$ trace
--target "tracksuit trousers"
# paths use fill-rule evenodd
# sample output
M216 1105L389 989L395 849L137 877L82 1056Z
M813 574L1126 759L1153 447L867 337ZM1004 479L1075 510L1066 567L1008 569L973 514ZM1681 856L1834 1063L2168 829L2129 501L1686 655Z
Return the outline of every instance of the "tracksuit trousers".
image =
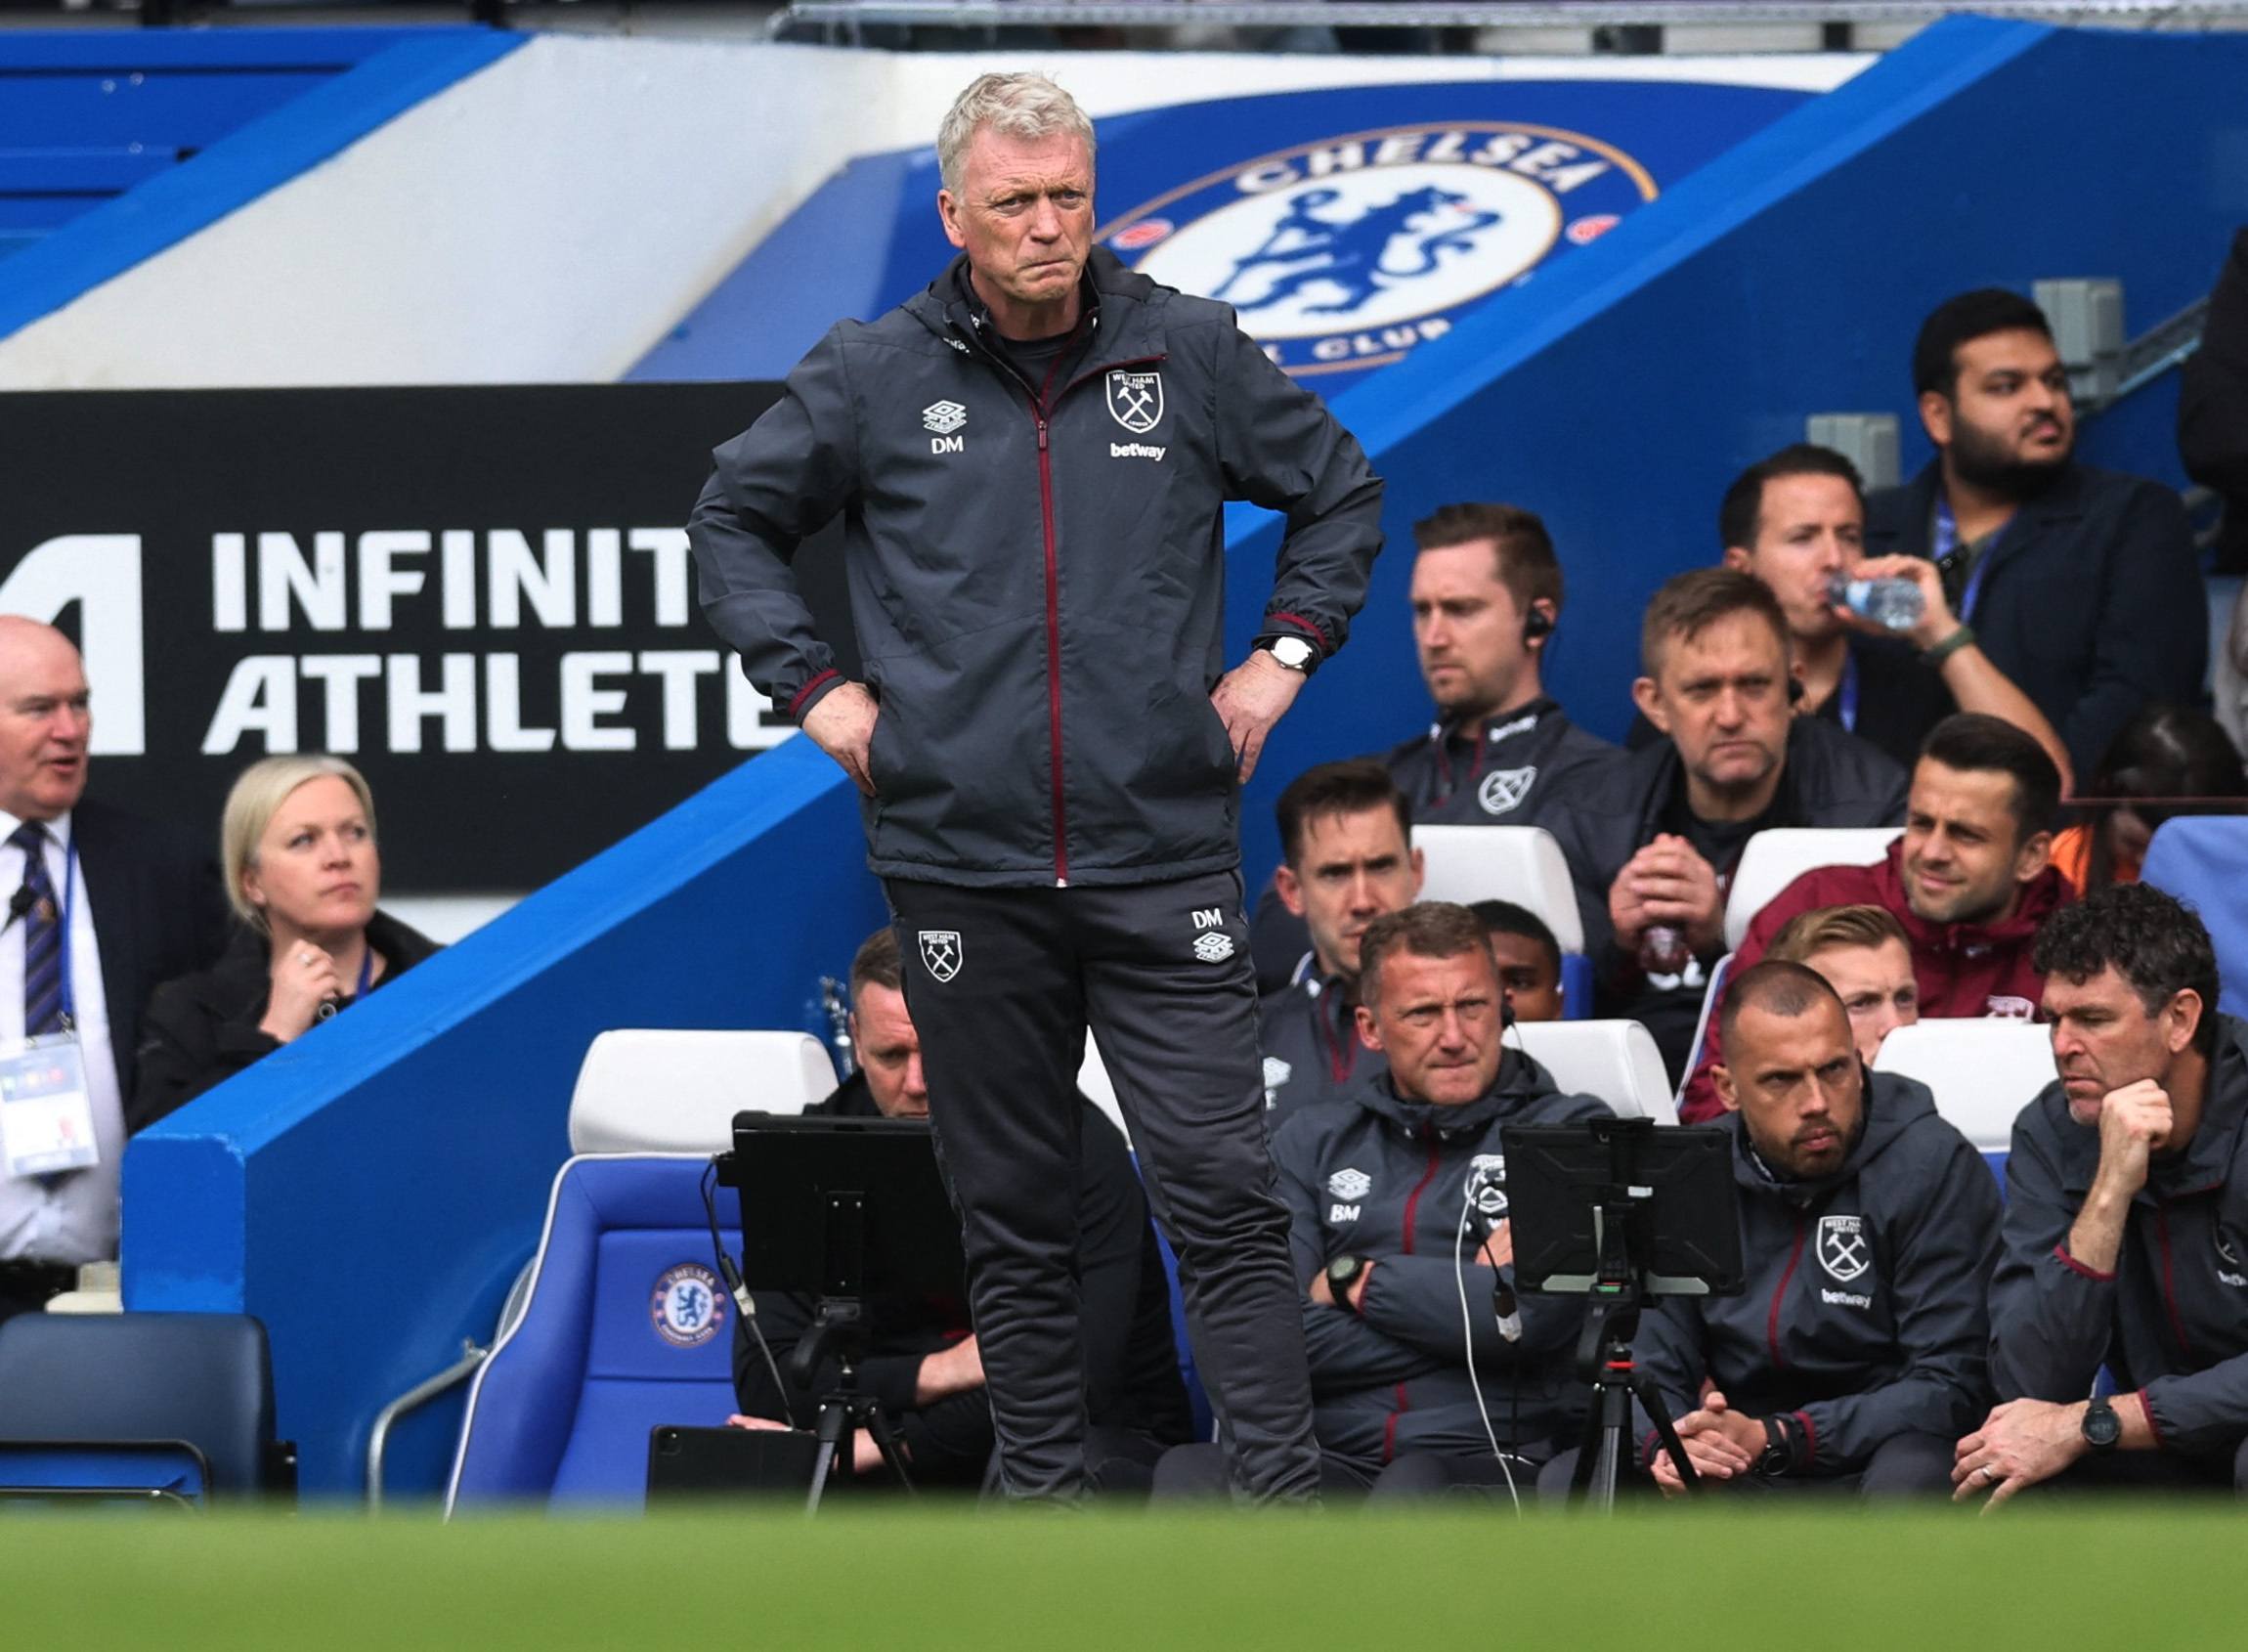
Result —
M1320 1479L1299 1300L1267 1145L1254 978L1239 878L1230 872L1130 887L974 889L887 880L908 1008L919 1036L938 1153L962 1221L972 1310L992 1406L1002 1488L1013 1499L1073 1500L1084 1489L1085 1377L1078 1280L1076 1080L1089 1025L1128 1124L1152 1213L1176 1254L1194 1353L1241 1494L1260 1500L1314 1497Z

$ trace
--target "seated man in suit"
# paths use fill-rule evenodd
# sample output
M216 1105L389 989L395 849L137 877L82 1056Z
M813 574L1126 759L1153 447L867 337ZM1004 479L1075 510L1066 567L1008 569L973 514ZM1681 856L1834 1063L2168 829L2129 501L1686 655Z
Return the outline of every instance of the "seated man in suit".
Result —
M2170 894L2142 884L2111 886L2049 919L2035 944L2059 1076L2018 1117L2008 1161L2004 1254L1992 1288L1993 1378L2001 1404L1958 1445L1958 1496L2001 1501L2044 1481L2082 1486L2248 1489L2248 1023L2217 1012L2220 982L2214 948L2200 918ZM2115 1382L2113 1398L2086 1398L2103 1366Z
M1190 1437L1192 1425L1173 1334L1168 1285L1142 1189L1120 1131L1092 1102L1081 1096L1080 1265L1086 1337L1089 1480L1102 1492L1144 1492L1160 1452ZM972 1488L982 1484L993 1446L993 1426L977 1346L964 1300L876 1297L866 1305L872 1327L872 1354L858 1367L861 1391L882 1401L904 1445L917 1483ZM807 1110L831 1115L927 1118L929 1107L917 1034L904 1003L895 932L886 927L867 937L852 963L850 1036L860 1068L831 1096ZM757 1325L764 1344L738 1315L733 1345L738 1426L810 1427L837 1371L830 1361L807 1389L785 1381L790 1354L813 1322L817 1305L809 1298L768 1292L757 1299ZM872 1485L886 1484L873 1440L861 1429L853 1443L851 1469Z
M1955 296L1931 311L1915 341L1912 364L1920 419L1938 456L1913 481L1868 500L1865 540L1869 555L1910 554L1934 561L1949 604L1998 671L2034 702L2066 746L2076 774L2088 775L2130 717L2148 701L2198 702L2208 648L2207 600L2185 512L2176 491L2152 480L2093 468L2075 458L2076 424L2067 377L2041 309L2017 293L1994 287Z
M1903 835L1877 864L1812 868L1757 912L1732 961L1737 972L1762 959L1779 931L1802 911L1840 904L1876 904L1894 916L1910 943L1920 1014L1932 1018L2027 1019L2035 1013L2043 984L2029 954L2039 924L2074 892L2050 863L2051 821L2058 805L2060 777L2050 757L2028 734L1993 717L1962 713L1945 719L1929 736L1913 775ZM1718 1106L1708 1071L1722 1056L1712 1036L1681 1096L1681 1120L1692 1124L1715 1116Z
M67 1039L82 1066L72 1146L12 1138L0 1166L0 1319L34 1310L75 1284L78 1266L117 1255L118 1175L126 1139L124 1099L133 1095L142 1017L158 984L213 963L227 940L226 901L215 857L192 833L85 799L92 716L87 678L77 649L56 628L17 616L0 616L0 879L18 877L0 948L0 1039Z
M1596 980L1596 1014L1640 1020L1654 1035L1673 1081L1682 1077L1711 968L1723 950L1725 898L1745 845L1756 832L1775 827L1862 827L1901 823L1905 809L1906 775L1881 753L1820 719L1791 714L1790 636L1784 612L1766 585L1741 571L1710 567L1673 577L1651 599L1642 628L1643 675L1633 685L1639 708L1664 736L1573 796L1554 827L1573 876Z
M1841 1001L1824 978L1804 966L1771 960L1742 974L1727 996L1719 1087L1734 1139L1748 1291L1733 1297L1666 1298L1643 1323L1636 1355L1663 1394L1696 1472L1721 1483L1886 1494L1948 1492L1955 1431L1986 1404L1987 1290L1997 1252L2001 1198L1989 1168L1918 1081L1862 1067ZM1649 1469L1665 1492L1683 1489L1667 1453L1645 1444Z
M1414 901L1424 877L1422 854L1410 847L1408 804L1386 769L1371 759L1316 765L1290 783L1275 804L1284 857L1275 876L1279 898L1307 924L1313 949L1285 990L1265 993L1260 1005L1260 1033L1269 1122L1275 1128L1297 1109L1341 1093L1380 1069L1381 1057L1362 1045L1356 1030L1361 939L1368 924Z
M1393 1496L1477 1488L1502 1496L1511 1475L1520 1492L1582 1413L1569 1382L1581 1308L1568 1297L1524 1297L1512 1325L1502 1322L1494 1287L1512 1282L1501 1126L1605 1115L1610 1109L1592 1097L1562 1095L1538 1064L1502 1044L1503 993L1481 921L1465 907L1430 901L1376 920L1362 938L1359 1035L1387 1056L1387 1069L1335 1104L1300 1111L1277 1132L1274 1148L1299 1279L1306 1288L1305 1326L1326 1494ZM1223 1460L1213 1446L1167 1453L1157 1474L1161 1493L1222 1490Z

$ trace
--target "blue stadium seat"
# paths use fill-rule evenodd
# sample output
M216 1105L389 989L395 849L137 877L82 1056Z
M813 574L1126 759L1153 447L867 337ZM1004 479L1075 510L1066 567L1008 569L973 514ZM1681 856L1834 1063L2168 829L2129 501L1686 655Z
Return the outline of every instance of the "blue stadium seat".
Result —
M2165 821L2153 835L2142 865L2141 880L2176 896L2198 912L2215 943L2222 986L2219 1009L2232 1016L2248 1016L2248 819L2224 816L2187 816Z
M551 1510L639 1508L644 1499L649 1431L660 1424L718 1426L735 1408L730 1363L735 1307L719 1284L700 1192L708 1154L629 1153L575 1156L558 1173L524 1312L496 1346L471 1388L447 1500L448 1514L466 1508L541 1503ZM720 1230L730 1250L738 1254L741 1239L737 1226Z
M0 1326L0 1481L17 1490L40 1486L62 1491L164 1490L186 1500L249 1499L267 1490L294 1490L284 1448L277 1447L270 1353L264 1326L246 1314L134 1313L119 1315L23 1314Z

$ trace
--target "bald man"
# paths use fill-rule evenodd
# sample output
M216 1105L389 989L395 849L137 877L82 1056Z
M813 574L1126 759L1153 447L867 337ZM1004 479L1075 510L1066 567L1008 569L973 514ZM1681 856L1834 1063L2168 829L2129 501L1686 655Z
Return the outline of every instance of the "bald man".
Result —
M85 800L92 714L87 680L77 648L55 627L0 615L0 890L10 896L0 938L0 1073L24 1059L27 1036L41 1071L65 1075L43 1109L0 1102L0 1320L33 1310L75 1283L78 1265L117 1255L119 1166L129 1126L122 1099L131 1094L140 1017L157 984L210 965L223 947L227 918L219 871L210 851L190 832Z

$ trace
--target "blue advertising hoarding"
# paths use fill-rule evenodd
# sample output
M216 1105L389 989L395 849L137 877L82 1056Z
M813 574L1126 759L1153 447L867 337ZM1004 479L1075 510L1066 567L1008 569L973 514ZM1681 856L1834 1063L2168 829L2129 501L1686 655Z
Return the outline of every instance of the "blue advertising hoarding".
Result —
M1799 91L1687 81L1487 80L1282 93L1173 107L1101 119L1097 239L1159 282L1233 303L1245 326L1284 368L1330 394L1443 333L1494 293L1532 280L1547 262L1596 239L1641 204L1813 95ZM870 319L923 287L953 254L935 217L936 156L928 149L865 157L843 168L775 230L627 376L634 379L778 378L837 319Z

